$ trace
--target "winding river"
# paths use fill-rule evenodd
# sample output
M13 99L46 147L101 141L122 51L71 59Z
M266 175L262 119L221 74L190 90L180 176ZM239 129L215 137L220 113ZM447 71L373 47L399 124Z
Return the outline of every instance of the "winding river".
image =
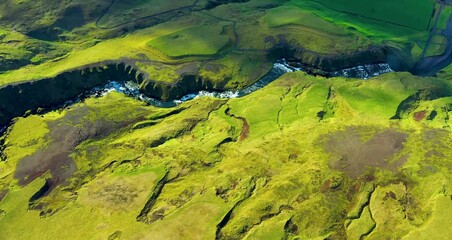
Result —
M152 106L161 107L173 107L183 102L202 97L211 97L225 99L239 98L250 94L266 86L286 73L298 71L302 71L302 68L291 66L284 58L275 62L272 69L269 73L253 84L241 90L229 90L220 92L216 91L200 91L183 96L182 98L169 101L163 101L148 97L143 94L139 91L139 87L137 83L131 81L125 82L115 81L111 81L103 87L93 89L91 94L87 94L96 97L102 96L112 91L116 91L145 102ZM390 72L392 71L388 64L384 63L378 64L369 64L345 69L329 73L333 77L340 77L366 79ZM66 106L75 103L71 101L66 104Z
M264 87L288 72L303 71L302 68L290 65L284 58L275 62L270 72L253 84L241 90L213 91L200 91L188 94L178 99L168 101L164 101L149 97L140 92L138 83L131 81L109 81L107 84L100 87L95 87L81 94L84 98L89 97L101 97L112 91L123 93L128 96L143 101L152 106L167 108L177 106L177 105L190 100L201 97L210 97L226 99L239 98L250 94ZM379 64L372 64L359 66L329 73L329 77L341 77L367 79L392 71L388 64L381 63ZM83 98L77 98L66 102L48 110L66 108L76 103L80 102ZM8 129L8 126L0 126L0 136Z

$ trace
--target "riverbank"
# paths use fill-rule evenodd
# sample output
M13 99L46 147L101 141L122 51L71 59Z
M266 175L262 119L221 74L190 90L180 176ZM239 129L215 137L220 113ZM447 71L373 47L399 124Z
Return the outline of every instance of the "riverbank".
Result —
M276 62L269 73L248 87L238 90L216 89L207 81L194 76L172 85L148 81L143 89L144 75L133 67L123 64L109 64L105 66L79 70L62 74L54 78L8 86L0 88L0 126L6 125L15 117L33 113L41 113L66 106L70 103L77 102L87 97L98 95L108 91L115 90L146 102L151 105L161 107L172 107L180 103L197 97L206 96L218 98L233 98L245 96L265 86L285 73L303 70L295 63L290 63L283 59ZM328 76L360 78L365 79L391 71L388 64L368 64L363 66L359 66L329 73ZM10 99L15 99L14 103Z

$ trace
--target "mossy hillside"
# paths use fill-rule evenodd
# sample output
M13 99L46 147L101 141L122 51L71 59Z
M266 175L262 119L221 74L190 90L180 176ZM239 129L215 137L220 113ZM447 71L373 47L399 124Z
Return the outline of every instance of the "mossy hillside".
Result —
M31 64L37 65L46 61L61 57L70 52L70 44L64 43L52 43L31 38L14 30L0 27L0 58L3 63L0 69L1 72L12 69L17 69L26 65Z
M439 55L444 52L445 49L447 45L447 39L440 35L436 35L438 36L433 36L431 42L432 40L432 43L428 50L426 51L425 56L435 56Z
M6 30L2 29L0 32L0 38L3 44L2 44L1 48L2 58L7 59L25 59L30 58L32 53L31 52L24 49L20 49L18 46L18 42L20 43L24 41L25 36L21 35L21 34Z
M391 1L387 0L376 2L366 2L354 0L340 0L338 1L330 0L324 1L316 1L327 7L335 10L341 12L356 14L364 18L370 18L391 23L395 25L401 25L408 28L417 29L422 31L426 29L435 3L433 0L426 1L418 0L405 0ZM408 8L411 11L404 11Z
M437 81L437 79L416 78L407 73L390 73L365 81L351 79L331 78L332 79L310 77L304 73L297 72L285 75L284 81L278 87L270 88L265 88L259 91L239 100L231 100L229 104L233 106L231 113L244 117L248 120L251 126L251 134L254 126L258 129L255 133L257 138L261 137L260 131L279 129L296 121L316 121L320 120L331 121L356 117L370 121L374 119L389 119L395 115L401 102L421 89L442 89L446 92L450 91L451 86L449 81ZM427 106L436 102L441 102L443 107L447 106L447 97L442 101L441 95L435 100L422 102ZM416 111L411 110L406 117L411 121ZM259 99L262 107L256 107L255 99ZM296 83L299 78L306 79L300 83Z
M187 74L198 74L198 69L206 59L203 57L199 59L194 58L182 59L175 62L147 45L150 39L170 34L189 27L199 21L198 17L187 19L184 24L171 22L167 24L163 24L160 29L144 30L127 37L105 41L87 49L75 52L55 63L45 63L38 66L28 66L16 71L7 72L1 75L5 84L32 79L40 79L49 76L53 76L59 73L75 68L82 68L87 64L95 64L109 59L133 64L149 76L149 80L173 83L180 79L181 76ZM256 80L268 71L271 65L266 56L259 56L258 61L250 59L239 60L243 58L243 54L224 57L225 61L221 56L217 61L225 73L227 79L235 78L235 82L239 82L241 86L246 85ZM203 75L204 78L220 82L220 86L227 84L222 76L218 76L217 72L210 69L205 69ZM234 72L227 70L230 65L235 66L239 64L234 60L237 60L244 64L240 71ZM184 48L185 53L180 53L186 55L198 55L192 48ZM193 61L199 61L198 66L191 66ZM257 64L262 70L255 71L254 68ZM214 29L221 31L221 25ZM156 60L164 61L162 63L156 62ZM210 35L208 32L201 35ZM215 64L215 60L210 62ZM162 67L166 71L161 71ZM257 75L251 73L257 73Z
M443 69L437 73L437 76L444 79L451 80L452 78L451 79L452 70L452 66L449 65L449 66Z
M110 129L106 130L103 125L107 122L113 123L112 128L117 124L121 125L126 124L133 119L143 119L145 114L140 109L144 104L126 99L119 98L117 94L111 94L106 98L109 100L100 102L96 99L88 99L78 111L72 111L68 114L66 111L49 113L42 117L33 115L15 124L5 141L5 147L3 151L8 156L7 161L1 161L3 175L9 178L13 178L15 167L22 158L30 156L48 148L52 151L52 147L62 148L57 151L64 151L65 145L73 143L77 144L87 136L102 135L102 131L111 131ZM136 109L132 114L126 114L131 108ZM20 155L10 154L16 152ZM121 102L126 104L124 105L118 104ZM61 135L55 134L58 131ZM64 121L64 116L68 119ZM22 149L18 153L17 149ZM90 127L93 129L85 129Z
M73 35L81 37L86 37L86 40L81 39L80 43L74 43L71 45L74 51L70 55L74 54L77 55L67 61L59 61L55 64L54 62L46 64L37 68L29 66L33 69L34 74L30 74L29 70L24 70L23 75L15 73L11 75L8 74L2 75L8 77L8 84L15 81L11 77L16 76L17 81L21 81L35 79L40 79L49 76L53 76L64 71L94 63L101 62L108 60L115 60L129 58L141 60L139 62L145 65L154 65L147 59L152 59L158 61L168 61L167 57L146 47L146 43L156 37L161 37L169 34L173 32L198 25L202 27L204 21L198 17L192 17L189 16L180 18L175 21L171 21L165 22L162 26L158 25L154 28L150 27L146 34L146 39L141 40L133 37L124 40L112 42L106 45L102 44L92 49L88 41L88 38L90 42L93 38L99 38L90 35L92 31L97 31L91 23L87 23L86 27L75 29ZM186 48L187 53L181 53L190 57L192 54L197 55L196 49ZM215 36L208 32L198 32L201 36ZM100 37L94 44L101 42L110 42L104 38ZM212 23L212 19L208 18L209 26L217 23ZM86 48L90 49L88 52L79 51ZM204 55L203 49L200 49L200 55ZM165 81L174 81L173 78L169 78ZM223 44L224 39L219 41ZM174 72L179 68L177 65ZM60 44L60 42L55 42L55 44ZM159 8L153 8L154 11ZM68 35L73 33L64 33ZM195 38L200 36L191 36ZM220 25L218 29L222 29ZM142 45L139 41L143 41ZM123 44L118 43L123 42Z
M32 205L43 208L25 212L29 205L28 200L43 184L42 178L48 178L52 175L44 175L25 187L18 186L11 174L1 182L10 192L0 204L5 213L0 219L2 230L6 237L14 238L21 234L29 234L30 238L103 238L118 236L125 238L162 238L210 239L214 237L259 239L264 236L295 238L306 238L360 236L368 233L374 239L384 236L394 238L425 231L436 231L435 223L444 222L445 215L436 212L435 201L442 198L441 208L450 209L450 161L452 154L448 145L452 136L447 126L450 110L431 119L416 120L414 113L428 107L428 111L440 110L451 102L447 96L432 100L421 99L416 111L405 114L401 120L390 120L403 100L421 89L449 85L448 81L437 79L425 84L426 79L411 76L407 74L386 74L370 81L316 78L300 73L291 73L258 91L241 99L223 100L201 98L185 103L174 109L161 109L145 106L120 94L111 93L105 97L87 100L64 111L43 116L53 119L46 124L50 132L44 132L35 138L52 138L52 121L71 126L78 121L75 115L88 116L79 124L82 128L103 118L128 122L129 126L82 141L70 152L78 168L67 184L62 184ZM38 122L41 117L20 118L5 139L16 138L26 122ZM348 165L363 164L359 174L352 174L346 164L337 164L347 154ZM20 146L8 146L7 159L20 159ZM14 172L16 165L7 161L0 166ZM398 216L391 225L381 223L390 216ZM141 117L119 117L126 110ZM373 154L382 165L366 162ZM378 227L374 229L366 211L370 212ZM144 209L144 222L137 222L137 217ZM52 231L43 231L49 223L56 226ZM146 196L154 200L145 210ZM355 147L347 148L341 141L349 141ZM84 113L86 106L95 107L91 113ZM28 228L26 232L16 232L19 226ZM79 234L66 229L84 230ZM24 199L20 202L11 202L17 198ZM38 145L44 149L49 143ZM23 225L25 217L30 225ZM374 98L381 102L371 104ZM157 192L157 185L164 186ZM372 140L380 143L371 145Z
M83 12L84 22L79 26L62 30L57 39L43 41L24 31L28 35L21 44L29 45L38 44L37 51L26 47L19 51L11 49L6 41L2 46L10 59L25 59L19 69L6 72L0 74L0 84L4 85L31 80L37 80L54 76L72 69L82 68L114 61L136 65L153 81L172 83L177 82L183 76L192 74L211 81L213 85L228 88L237 88L249 85L267 72L275 58L270 50L279 44L294 46L321 57L348 54L361 50L366 50L370 46L391 41L412 41L407 38L400 40L405 36L411 36L412 32L400 34L388 34L387 28L376 28L371 21L360 23L357 19L334 17L337 12L321 6L317 9L312 9L315 5L312 1L294 2L286 3L272 0L254 1L222 5L211 9L203 9L205 2L201 1L189 13L182 11L180 16L169 19L163 18L157 23L142 23L136 20L140 14L149 11L160 11L168 5L159 1L153 5L143 1L132 3L121 1L115 3L101 21L115 19L120 24L124 21L132 21L129 29L129 24L108 29L99 28L95 23L96 17L101 15L101 10L106 8L105 2L94 4L76 2L69 4L70 12L79 9ZM64 14L63 5L58 7L38 6L52 16L48 23L37 26L31 25L31 29L57 28L56 23L70 19L72 15ZM31 2L27 1L20 4L4 3L18 9L30 7ZM302 60L314 63L317 58L309 57ZM5 22L4 30L11 32L11 26ZM127 18L133 12L137 14L134 19ZM36 14L35 18L45 18L40 14ZM360 25L354 30L348 27ZM25 21L31 21L32 17L28 16ZM185 6L188 1L178 3ZM279 17L283 11L285 17ZM188 66L194 62L197 66ZM22 66L31 63L36 65ZM399 28L394 31L400 33Z
M17 149L21 148L20 154L16 155L18 159L8 159L8 162L16 163L25 156L30 155L34 153L39 149L45 147L48 141L45 136L50 132L45 121L38 116L31 116L24 121L20 121L14 125L14 130L12 130L10 136L5 144ZM2 176L6 176L12 173L10 172L3 172ZM5 149L6 153L9 149ZM5 169L2 170L5 171Z
M350 33L344 29L340 28L336 25L323 19L318 17L311 13L295 6L286 4L277 8L275 8L270 11L262 17L262 21L272 28L278 28L278 27L294 25L305 26L312 29L318 29L328 33L339 35L346 35ZM285 17L281 17L282 14Z
M252 84L267 74L271 69L273 63L273 59L268 57L265 53L255 52L252 53L248 52L239 52L235 53L229 54L215 61L209 61L202 65L198 73L201 78L211 80L214 84L214 88L219 89L223 88L230 89L241 89Z
M427 23L431 14L426 12L431 12L433 4L428 1L423 1L418 4L413 1L408 1L405 5L398 1L393 1L389 4L371 3L364 7L354 7L363 5L363 2L357 3L354 1L330 1L326 2L316 1L291 1L290 4L296 6L320 17L327 21L331 22L348 30L352 33L376 44L383 44L401 50L407 56L400 56L402 62L410 62L417 59L421 54L424 44L428 37ZM393 16L388 16L392 11L403 7L406 6L412 6L409 11L400 10L409 17L399 18L400 14L391 14ZM394 8L386 8L394 4L398 6ZM377 14L376 18L367 17ZM350 6L350 10L343 9ZM421 7L427 4L429 6Z
M141 0L132 2L123 0L119 0L114 2L104 14L98 20L97 24L102 28L114 28L117 26L126 25L136 20L143 18L151 18L154 16L166 19L171 19L171 17L165 17L166 13L173 15L179 11L187 10L197 2L193 0L185 0L174 2L170 2L162 0ZM198 4L202 6L207 1L200 1Z
M147 47L146 44L151 38L159 36L159 29L151 29L136 32L135 34L120 38L104 41L90 48L83 50L74 51L66 57L55 63L49 62L36 66L28 66L15 71L7 72L1 75L4 84L20 81L35 79L39 79L56 75L67 70L81 67L90 64L107 60L117 60L131 58L140 58L141 54L155 56L151 48ZM186 22L185 25L172 23L173 24L166 24L160 29L160 33L171 31L171 29L175 29L174 31L188 27L191 22ZM151 33L155 31L155 36ZM159 59L157 56L152 58ZM148 60L147 56L144 60Z
M218 54L230 41L228 36L222 35L223 26L208 25L210 26L199 26L175 32L150 41L148 45L155 48L166 55L175 58L180 58L186 56L207 55L205 56ZM209 35L209 39L205 37Z
M209 16L220 18L218 19L233 24L237 36L236 47L241 50L268 50L279 44L287 45L287 44L321 53L331 54L344 53L348 53L368 47L372 43L365 39L355 35L344 27L329 22L318 16L312 14L302 8L289 4L285 4L280 7L273 7L264 12L253 11L258 3L251 1L238 5L223 5L208 12ZM317 45L311 43L316 41Z
M266 38L273 37L274 41L287 44L288 43L317 53L330 55L343 54L349 54L356 51L365 49L374 43L363 37L354 33L345 27L341 26L321 17L320 16L293 4L286 4L282 6L272 9L259 19L261 25L260 29L266 29ZM271 46L271 42L265 43Z
M152 191L152 187L156 184L157 176L157 172L149 172L130 176L125 179L113 175L103 176L101 175L86 188L80 189L78 198L63 209L64 216L52 219L51 222L41 221L42 218L37 214L27 215L28 203L27 199L42 186L42 181L37 181L18 192L12 191L2 202L2 209L11 213L10 215L5 215L1 220L13 223L12 225L7 224L2 227L3 238L14 238L18 237L32 238L38 234L40 239L44 239L63 238L67 239L74 238L76 233L76 238L84 239L88 238L95 239L105 239L117 232L117 234L127 236L139 232L146 231L147 226L139 223L127 221L126 219L134 219L139 211L141 206L146 202L148 194ZM14 222L20 225L20 222L35 222L37 231L27 231L25 224L18 228ZM49 223L55 227L48 231L41 231L47 228ZM120 195L126 191L129 195L124 197ZM77 232L69 231L67 229L73 229L78 228ZM18 230L22 232L20 236L15 233ZM134 205L140 205L139 207L132 209ZM23 202L17 201L17 199L25 200ZM16 203L23 207L17 207Z
M375 227L375 223L372 219L371 213L368 206L366 206L362 211L362 212L358 219L355 220L350 223L347 227L347 232L350 233L346 236L350 239L358 239L372 231Z
M348 1L348 3L330 1L326 3L313 0L315 1L291 1L291 4L318 14L326 19L331 21L335 20L337 24L350 27L351 30L357 31L380 40L384 38L398 38L408 40L409 36L415 34L426 33L426 25L431 15L431 10L433 6L433 1L424 1L416 3L412 2L404 4L394 1L389 4L372 3L375 5L380 5L380 9L377 11L375 6L369 5L365 7L354 7L364 4L363 2L354 4L354 0ZM395 19L392 23L390 20L396 18L393 16L387 16L392 10L397 11L406 6L413 6L414 11L403 11L407 14L422 21L422 25L416 22L411 22L405 25L398 23L401 21L407 21L408 18ZM379 16L371 19L369 14L360 14L367 11ZM351 11L346 11L343 9L351 6ZM397 5L397 7L390 9L389 5ZM427 4L427 8L423 7ZM421 29L418 29L421 25Z
M66 14L71 12L72 8L77 7L81 9L81 13L76 19L72 18L76 23L83 19L92 20L98 14L99 14L103 7L106 7L111 2L106 0L101 1L97 1L95 6L92 1L78 1L64 2L61 4L55 4L59 1L49 0L43 1L39 3L29 0L6 0L1 2L1 23L10 26L12 25L21 31L25 32L35 30L41 28L50 26L56 22L61 21L66 21L71 18L70 14ZM18 20L16 15L22 15L23 17Z
M445 222L442 214L450 214L449 201L445 196L439 196L435 199L433 199L434 205L435 210L431 220L423 227L416 231L414 231L403 238L404 239L423 239L436 238L440 239L444 237L442 233L443 229L447 229L447 226L443 224L447 224L447 219Z

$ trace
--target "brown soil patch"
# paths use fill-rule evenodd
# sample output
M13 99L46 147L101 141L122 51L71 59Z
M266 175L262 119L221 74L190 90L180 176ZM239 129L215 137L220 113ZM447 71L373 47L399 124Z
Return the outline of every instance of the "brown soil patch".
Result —
M414 113L414 117L413 115L414 120L418 121L418 122L422 120L426 117L427 111L423 110L425 111L422 111Z
M86 107L81 107L69 113L62 119L47 124L50 130L50 136L51 141L45 149L40 150L34 154L26 157L19 162L16 168L15 177L19 180L19 184L23 186L26 185L47 172L50 172L52 176L51 180L52 184L51 189L64 182L75 173L77 167L73 159L69 156L75 148L77 146L84 141L90 139L98 139L104 137L121 128L131 123L128 122L111 122L100 119L91 121L84 117L91 111Z
M330 189L331 185L331 180L326 180L323 184L321 188L321 192L326 192Z
M28 184L45 173L50 171L52 175L52 183L54 183L52 188L59 184L63 182L75 172L77 168L73 160L69 156L69 152L65 149L60 149L61 145L57 144L53 144L48 148L44 150L40 151L33 155L25 158L19 162L16 169L15 176L19 181L19 184L23 186Z
M249 137L250 129L250 127L247 121L244 117L239 117L240 121L241 119L243 123L243 126L239 140L239 141L243 141Z
M393 156L404 148L403 144L406 140L408 136L407 134L398 132L392 129L385 130L375 134L369 141L362 141L361 132L366 130L355 128L348 128L347 130L338 132L325 136L325 149L338 160L332 161L331 166L333 168L343 171L351 177L355 178L365 173L370 168L380 168L394 171L404 163L399 163L407 160L403 157L392 163L388 162Z
M242 121L242 130L239 138L239 142L242 141L243 141L249 137L250 132L250 128L249 124L246 119L246 118L239 116L237 116L233 114L230 112L230 108L229 107L225 110L225 114L229 116L239 120Z

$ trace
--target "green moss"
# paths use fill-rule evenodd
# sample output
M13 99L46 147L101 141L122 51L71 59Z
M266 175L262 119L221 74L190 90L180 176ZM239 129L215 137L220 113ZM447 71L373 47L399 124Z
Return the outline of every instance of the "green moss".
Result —
M271 28L275 28L287 26L304 26L312 29L316 29L323 32L334 35L345 35L349 34L346 30L332 23L325 20L320 17L315 15L308 11L304 11L304 10L293 5L286 5L273 9L266 14L261 20L265 23Z
M368 206L366 206L363 210L361 215L359 219L353 220L347 228L347 234L348 238L353 239L359 239L364 236L371 232L375 227L375 223L372 218L371 213Z
M0 208L6 210L6 215L0 219L2 223L8 222L8 224L1 224L2 236L8 238L48 239L59 238L67 239L76 237L81 239L92 238L107 238L115 232L120 231L124 237L141 232L145 232L146 226L133 221L141 209L142 205L146 202L147 197L156 181L156 175L151 172L125 177L102 175L84 188L79 191L79 197L75 202L71 203L63 210L45 221L40 217L38 212L34 211L27 214L28 202L29 197L42 186L43 180L36 181L27 187L16 192L9 193L6 199L0 203ZM54 227L49 231L42 231L51 223ZM20 199L24 201L18 201L14 200L14 208L10 207L12 199ZM36 227L26 230L29 225L21 224L26 222ZM129 193L128 197L120 197L124 193ZM73 228L75 231L68 230Z
M223 237L257 239L268 237L309 238L360 236L369 233L369 237L401 237L417 229L430 229L428 212L433 198L449 179L447 163L442 160L452 154L446 146L451 134L433 123L445 120L433 119L430 126L422 125L412 118L389 120L391 114L404 97L391 97L397 94L409 95L426 86L435 87L432 83L422 83L420 78L404 75L388 74L369 81L315 78L301 73L293 73L284 76L263 89L240 99L224 100L201 98L187 102L174 109L160 109L146 106L121 94L113 93L101 98L89 99L62 112L46 114L43 118L33 116L19 119L5 140L10 143L21 135L22 127L39 119L48 125L45 131L53 131L56 123L74 128L103 120L129 123L108 134L90 138L70 150L78 169L68 185L55 188L49 195L39 200L44 209L54 209L54 214L39 219L37 210L13 215L11 208L23 209L28 206L26 199L7 208L5 204L13 204L8 199L24 194L32 195L43 182L39 180L33 191L16 185L12 177L2 179L2 186L11 190L0 204L0 209L6 209L6 214L0 221L7 221L10 226L19 226L24 217L34 224L27 233L31 236L69 238L71 231L61 231L71 223L74 230L84 232L79 237L104 238L115 233L127 238L151 236L190 238L212 238L217 234ZM393 162L406 154L407 158L394 172L384 167L376 167L355 179L338 170L330 170L336 157L328 154L324 139L338 131L345 132L351 128L356 129L369 141L389 128L395 128L409 135L401 153L386 160ZM168 170L168 176L147 215L149 225L136 222L136 218L153 192L156 182L161 180ZM431 101L421 100L420 107L438 108L451 100L447 97ZM7 151L10 159L21 158L20 149ZM129 199L136 195L127 207L114 199ZM56 224L53 232L41 231L49 224ZM318 111L331 111L327 118L319 118ZM7 236L17 236L13 228L4 229ZM50 132L43 132L34 136L39 139L48 137ZM386 101L388 110L376 101ZM222 220L224 225L217 230L217 226ZM71 193L77 193L78 199L71 197ZM390 88L395 94L384 93ZM231 212L226 222L222 219ZM80 219L74 226L74 218ZM445 81L437 79L438 85Z
M286 235L285 229L284 229L289 217L288 214L281 214L277 216L278 217L268 219L268 220L263 222L259 225L252 229L244 238L245 239L249 240L253 239L257 240L258 239L283 239Z
M289 73L262 89L240 99L198 98L169 109L152 107L119 93L111 93L99 98L91 98L59 111L16 119L5 136L5 148L1 150L6 160L0 162L0 199L0 224L1 236L8 239L112 239L116 238L197 239L229 238L234 239L333 239L358 238L365 235L370 239L440 237L447 227L447 217L450 213L450 176L452 153L450 143L451 86L449 68L436 77L422 78L405 73L390 73L365 81L354 79L313 77L301 72ZM183 16L118 37L113 31L96 29L94 22L63 33L69 42L31 40L23 35L7 30L0 32L0 39L21 42L25 48L10 54L19 56L29 46L40 50L55 47L55 53L63 53L63 49L72 49L68 55L48 63L44 54L31 57L37 65L0 74L0 85L51 76L88 64L110 60L134 63L154 80L172 83L188 72L212 81L216 87L239 88L248 85L269 71L273 60L266 53L281 40L319 52L331 54L349 53L389 39L397 41L422 33L390 25L378 26L376 20L354 18L310 1L291 1L280 7L282 1L252 0L246 3L229 4ZM49 159L72 160L76 170L44 196L30 203L29 199L44 185L44 179L54 179L60 169L44 168ZM119 0L100 23L109 27L114 19L125 20L135 11L136 17L159 10L142 1L133 4ZM22 186L15 175L25 157L43 169L35 180ZM48 12L45 4L35 8L45 13L39 17L39 24L52 24L61 16L60 7ZM31 5L33 1L6 1L17 10ZM354 175L347 173L351 160L363 170ZM162 8L171 9L167 2L158 1ZM139 214L144 214L145 222L136 221ZM420 99L412 98L420 91L425 92ZM98 1L99 9L108 2ZM389 119L399 112L400 119ZM374 156L378 163L368 163ZM398 142L399 133L406 137Z
M377 19L381 21L390 22L394 24L401 25L411 28L424 31L427 26L435 2L430 0L429 1L415 0L382 1L376 2L367 2L356 0L327 0L325 1L317 1L322 4L337 11L346 13L357 14L363 17ZM404 11L407 7L411 11Z
M176 32L151 40L148 45L157 49L164 54L170 57L178 58L188 56L205 56L218 54L230 41L228 35L222 35L223 26L207 25L209 26L198 26L185 29ZM209 35L209 38L204 37Z
M403 239L429 239L433 238L440 239L451 234L451 232L448 226L449 218L452 209L451 205L451 201L449 197L442 195L438 195L434 200L434 208L433 215L430 221L428 222L418 230L412 232L404 237Z
M405 42L412 41L413 38L426 40L428 35L427 26L433 5L433 1L389 1L385 4L378 2L368 4L367 2L350 0L338 1L291 1L292 4L316 14L328 21L333 22L355 32L371 38L375 41L380 42L390 39L396 42ZM399 10L411 5L411 11ZM400 17L400 12L403 12L404 17Z
M18 5L7 0L3 6L14 9L8 15L30 8L30 15L35 13L35 18L43 21L31 21L32 17L24 17L24 26L29 25L31 29L36 30L60 28L59 40L45 41L30 38L12 31L5 39L19 37L23 48L11 48L7 42L0 44L0 48L5 50L8 59L26 60L18 69L0 74L0 86L17 82L51 77L69 70L107 61L122 61L135 64L153 80L173 83L189 72L213 81L216 87L239 88L249 85L270 70L272 60L266 51L279 44L289 44L320 53L331 54L346 54L367 48L375 42L359 33L345 29L351 24L357 21L337 21L332 16L337 13L326 8L312 9L312 1L288 3L281 7L281 1L269 0L265 2L254 0L243 4L226 4L213 9L189 15L182 12L182 17L165 19L165 11L191 5L190 1L182 1L172 5L159 0L148 6L145 1L127 3L123 1L114 3L106 14L100 20L95 18L97 11L88 1L73 3L75 8L80 7L86 19L83 25L68 30L51 25L67 21L63 5L42 4L34 9L30 0ZM141 20L141 16L163 12L161 24L146 23L146 18ZM373 36L378 36L378 40L394 39L394 35L388 36L385 31L378 29ZM362 33L372 35L368 25L364 24L359 28ZM109 5L105 0L96 4L99 9L105 9ZM99 29L98 26L107 27L119 24L121 32L117 29ZM197 8L201 8L206 2L198 2ZM6 24L2 27L10 32L10 26ZM187 66L187 63L196 63L197 66ZM284 17L280 19L280 12L284 12ZM268 9L265 13L257 9ZM24 66L31 62L35 65Z
M12 127L6 139L4 153L7 157L8 161L4 162L1 162L3 166L0 172L0 176L4 177L11 176L14 172L15 166L22 158L29 156L35 153L39 150L47 146L49 142L47 135L50 131L46 123L42 117L33 115L23 119L22 118L18 119L17 123Z

